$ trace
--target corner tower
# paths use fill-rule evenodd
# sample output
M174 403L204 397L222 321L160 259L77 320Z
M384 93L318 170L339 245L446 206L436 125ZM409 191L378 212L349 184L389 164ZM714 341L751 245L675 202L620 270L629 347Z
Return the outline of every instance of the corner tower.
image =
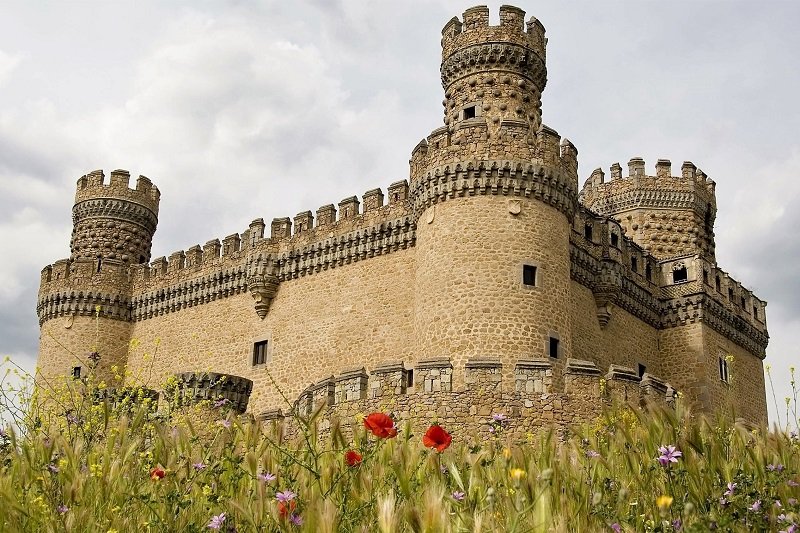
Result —
M38 374L46 379L67 376L84 378L91 369L98 380L108 381L113 374L112 367L117 366L122 369L126 364L131 332L130 265L149 261L152 240L156 227L160 193L147 177L139 176L135 189L129 188L129 171L112 170L109 183L105 183L103 171L97 170L78 179L73 210L73 227L70 258L57 261L42 270L37 307L40 329ZM100 357L89 356L95 351Z
M478 6L465 10L462 21L454 17L443 29L441 75L444 92L444 126L435 130L413 150L410 165L411 197L417 222L415 309L415 328L420 358L448 357L461 368L471 359L498 358L509 376L518 360L557 355L557 365L571 353L568 318L570 273L569 246L570 224L577 208L577 149L541 122L541 95L546 83L544 27L532 16L526 23L523 10L509 6L500 7L500 25L490 25L488 7Z

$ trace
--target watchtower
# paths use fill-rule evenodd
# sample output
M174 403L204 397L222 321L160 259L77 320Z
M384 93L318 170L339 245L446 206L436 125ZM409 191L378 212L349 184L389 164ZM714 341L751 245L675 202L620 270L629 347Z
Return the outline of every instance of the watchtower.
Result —
M457 368L474 359L500 359L505 374L511 375L516 360L550 356L561 362L571 353L567 314L570 278L569 241L570 223L577 208L577 149L541 122L541 95L546 83L544 27L532 16L526 23L522 9L502 5L499 25L490 25L488 7L480 6L465 10L462 21L455 17L443 28L441 78L444 91L444 126L435 130L413 150L410 165L411 197L418 222L416 259L415 324L419 353L427 357L449 355Z

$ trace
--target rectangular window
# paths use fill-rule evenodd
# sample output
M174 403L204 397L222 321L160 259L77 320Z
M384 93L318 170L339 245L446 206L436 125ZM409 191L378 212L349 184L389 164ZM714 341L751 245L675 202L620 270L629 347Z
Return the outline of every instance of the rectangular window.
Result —
M72 375L73 379L80 379L81 375L82 367L78 366L72 368Z
M268 341L259 341L254 344L252 364L255 365L265 364L267 360L267 351Z
M476 106L471 106L464 108L464 109L463 113L465 121L467 119L471 119L476 117Z
M559 344L559 339L550 336L549 341L549 357L554 358L558 358Z
M729 373L728 362L726 357L719 357L719 368L721 382L722 381L726 383L729 383Z
M741 296L740 299L741 307L744 309L746 309L746 298L743 296Z
M684 267L673 271L673 283L678 283L687 281L688 277L687 269Z
M408 387L413 387L414 383L414 370L409 368L406 372L406 378L407 382L406 385Z
M584 236L586 239L591 241L593 236L593 229L592 225L588 224L586 224L584 230Z
M728 291L728 297L731 302L733 302L734 298L734 292L732 288L729 288Z
M611 243L612 246L617 247L619 246L619 237L616 233L612 232L610 237Z
M704 269L703 272L703 280L704 284L708 284L709 282L709 274L708 270Z
M717 292L721 292L721 283L720 278L721 277L717 276L715 278L715 287Z
M652 274L651 267L648 263L646 266L645 272L645 276L648 282L652 280Z
M633 272L637 272L638 270L638 261L636 257L632 257L631 260L631 269Z
M757 308L754 303L753 308L753 315L755 319L758 319L759 317L758 312L758 308Z
M529 286L536 286L536 278L537 270L536 266L530 265L523 265L523 284Z
M643 377L646 372L646 367L644 364L640 363L638 365L638 375L640 378Z

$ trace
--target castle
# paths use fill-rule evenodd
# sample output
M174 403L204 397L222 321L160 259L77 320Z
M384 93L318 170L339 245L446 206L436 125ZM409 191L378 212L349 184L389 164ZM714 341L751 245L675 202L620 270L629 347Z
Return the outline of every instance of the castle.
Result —
M411 150L409 179L328 205L287 218L255 219L246 230L152 260L150 254L159 208L159 190L142 175L131 189L127 171L92 172L77 180L70 257L43 268L37 308L41 331L38 371L42 377L87 375L86 353L94 349L101 355L93 371L104 380L125 366L134 376L153 376L152 387L176 375L178 389L192 398L226 396L238 410L278 420L288 411L277 386L303 411L322 403L341 415L381 408L395 411L401 420L435 416L450 426L476 427L494 412L505 412L523 429L547 423L565 424L596 414L599 399L615 394L633 401L671 401L678 390L696 410L711 412L731 401L740 416L760 425L767 422L762 362L768 340L764 302L718 267L715 258L714 223L716 213L715 182L688 160L675 171L668 160L658 160L652 173L641 158L630 159L626 173L619 163L592 171L579 191L578 149L541 121L541 96L547 80L545 27L513 6L500 7L500 25L490 25L488 8L480 5L449 21L442 30L441 80L444 91L444 122Z

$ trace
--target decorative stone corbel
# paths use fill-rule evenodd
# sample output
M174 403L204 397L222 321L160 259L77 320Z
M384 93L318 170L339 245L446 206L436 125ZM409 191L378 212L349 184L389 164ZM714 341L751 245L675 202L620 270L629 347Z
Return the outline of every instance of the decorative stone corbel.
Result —
M256 259L248 270L247 282L249 291L255 302L254 306L257 314L262 320L266 317L271 303L277 292L279 283L279 279L274 272L273 262L269 254L264 259L260 256Z
M620 295L622 282L622 273L620 272L619 265L611 261L603 261L602 266L597 278L593 293L596 304L597 316L601 329L604 329L608 324L612 316L612 310L614 305L618 300Z

